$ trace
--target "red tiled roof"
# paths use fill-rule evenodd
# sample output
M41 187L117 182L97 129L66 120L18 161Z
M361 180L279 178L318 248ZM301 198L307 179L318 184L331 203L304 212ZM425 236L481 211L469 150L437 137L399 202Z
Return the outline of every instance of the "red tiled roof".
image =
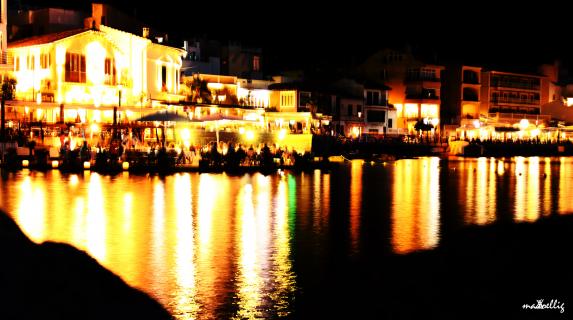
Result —
M30 46L45 44L53 42L76 35L91 30L89 29L85 29L77 29L54 33L27 38L20 40L8 43L8 48L14 48Z

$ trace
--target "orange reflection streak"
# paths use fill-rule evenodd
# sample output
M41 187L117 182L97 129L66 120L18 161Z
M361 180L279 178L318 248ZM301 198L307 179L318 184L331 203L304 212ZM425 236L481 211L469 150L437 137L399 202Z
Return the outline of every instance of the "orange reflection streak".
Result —
M166 260L166 255L168 247L165 246L165 214L165 189L164 182L159 177L155 177L152 182L153 184L153 194L151 230L151 263L154 273L161 274L165 273L168 263ZM160 281L159 277L151 277L150 289L159 295L163 295L167 294L165 286Z
M559 214L565 214L573 212L573 201L571 200L573 195L572 189L573 187L573 183L570 182L573 181L573 170L568 170L571 165L570 161L567 165L565 157L560 157L559 162L559 179L558 206L558 210Z
M271 210L271 202L270 181L271 177L258 174L256 181L256 209L255 213L257 229L257 252L262 253L268 253L269 242L271 234L270 228L269 217ZM259 264L265 264L269 262L267 256L259 256ZM266 265L260 265L265 270L268 266Z
M45 222L46 216L44 208L45 200L45 196L43 188L35 184L33 186L30 176L26 176L19 187L22 193L17 211L17 215L16 220L26 234L35 242L41 242L45 240L46 234L46 224Z
M519 221L523 221L525 217L526 203L526 178L525 165L524 163L525 161L523 157L516 157L515 160L515 173L514 171L515 179L515 203L514 220Z
M251 184L247 184L243 186L242 195L239 199L240 237L239 277L238 282L238 290L237 295L239 300L238 303L239 308L238 315L241 318L253 318L263 316L257 309L261 299L261 289L263 284L260 275L260 267L257 262L257 232L255 216L255 212L253 204L253 188Z
M220 187L215 180L214 175L206 174L199 175L199 185L198 194L195 207L198 211L196 213L196 232L195 237L196 271L197 301L198 307L203 308L202 316L209 319L215 318L215 311L219 303L222 303L216 293L217 282L222 273L221 269L224 265L219 265L215 258L215 254L213 248L217 243L222 244L212 237L213 221L213 213Z
M322 191L321 195L322 203L321 218L320 225L325 226L328 222L328 218L330 214L330 183L331 185L330 178L330 174L328 173L323 173L322 176L323 181L322 182Z
M276 250L273 257L275 273L276 278L274 282L276 287L270 294L279 317L287 317L290 313L288 296L294 292L295 288L295 278L292 269L292 264L289 258L290 254L290 237L288 225L288 203L287 182L282 178L279 182L278 190L275 199L276 208L275 209L275 244Z
M360 231L360 226L362 198L362 169L364 161L362 160L353 160L351 163L350 188L350 232L351 248L354 252L358 250L358 246Z
M174 188L175 216L175 230L176 235L175 244L175 273L177 285L177 290L173 292L175 303L175 308L182 319L193 319L198 317L199 305L195 300L196 292L196 286L194 256L194 244L193 217L191 197L192 193L191 180L187 175L179 175L175 175Z
M545 159L544 177L543 175L544 187L544 197L543 202L544 206L543 215L549 215L551 212L551 203L552 199L551 188L551 159L547 157Z
M537 220L539 216L540 204L540 181L539 158L537 157L530 157L528 162L528 166L527 189L526 188L527 196L527 210L525 213L525 221L533 221Z
M481 156L478 160L477 168L476 172L472 173L477 175L477 180L476 178L477 185L475 189L477 192L472 196L476 197L475 206L476 219L474 223L481 225L485 224L487 221L487 205L488 201L487 184L488 175L487 174L487 158Z
M101 176L97 174L90 175L90 179L88 189L88 199L86 221L86 247L89 253L101 263L107 266L107 256L106 237L107 219L106 214L104 211L104 204L105 200L103 194L103 190L101 180Z
M401 160L397 162L394 172L394 183L392 205L392 245L395 252L400 253L406 253L416 250L432 248L438 244L439 218L439 158L425 158L421 160Z
M313 216L313 230L315 230L319 233L322 232L322 227L323 227L321 215L322 211L321 182L321 174L319 169L315 169L313 173L313 212L312 210Z
M475 165L472 161L468 166L468 169L464 171L467 172L466 191L465 190L466 200L465 198L466 206L465 217L464 222L467 224L471 224L475 223L476 208L477 210L476 195L474 177L475 177L474 166ZM463 182L463 179L460 179L460 182ZM465 165L460 167L465 168ZM464 172L463 169L459 172Z
M496 221L496 214L497 188L496 166L496 162L495 158L491 158L490 162L488 186L487 188L488 192L487 211L486 223L490 223Z

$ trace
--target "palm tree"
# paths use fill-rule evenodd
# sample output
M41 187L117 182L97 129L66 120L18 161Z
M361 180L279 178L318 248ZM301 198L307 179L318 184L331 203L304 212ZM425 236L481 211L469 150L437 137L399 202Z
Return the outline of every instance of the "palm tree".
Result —
M1 97L0 126L1 124L0 133L0 141L3 142L5 141L5 101L14 99L15 88L17 81L13 78L4 77L0 90Z

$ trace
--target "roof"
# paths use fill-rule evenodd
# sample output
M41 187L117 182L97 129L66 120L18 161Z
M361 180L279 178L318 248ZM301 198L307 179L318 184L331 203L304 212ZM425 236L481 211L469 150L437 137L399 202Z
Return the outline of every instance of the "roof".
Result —
M8 48L15 48L32 46L45 44L50 43L73 36L92 30L93 29L87 29L84 28L80 29L76 29L60 32L37 36L32 37L8 43Z

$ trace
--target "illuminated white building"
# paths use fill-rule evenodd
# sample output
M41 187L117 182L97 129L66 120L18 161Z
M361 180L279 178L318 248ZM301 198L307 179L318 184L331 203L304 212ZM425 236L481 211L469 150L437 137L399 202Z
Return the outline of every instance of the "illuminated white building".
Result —
M0 70L3 76L4 72L9 70L10 66L7 63L7 0L0 0Z
M27 121L35 121L42 120L52 124L59 121L104 122L112 122L113 107L119 105L119 119L134 120L133 112L143 113L149 108L178 102L181 97L179 93L179 76L184 50L153 43L149 39L101 25L98 29L78 29L29 38L10 43L8 47L9 56L13 57L14 76L17 80L16 100L11 104L18 120ZM60 119L63 112L64 119Z

